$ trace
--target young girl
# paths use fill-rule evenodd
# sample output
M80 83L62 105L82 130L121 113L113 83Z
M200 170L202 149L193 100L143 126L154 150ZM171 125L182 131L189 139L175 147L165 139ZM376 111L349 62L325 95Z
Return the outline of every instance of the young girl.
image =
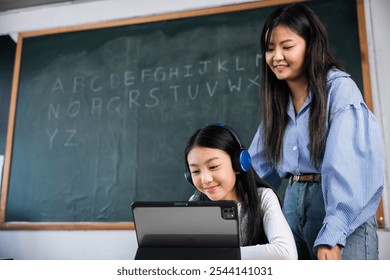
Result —
M274 191L259 178L251 166L249 154L242 146L237 134L229 127L222 125L210 125L196 131L190 138L185 151L186 170L188 171L187 178L198 190L189 200L235 200L238 204L241 253L242 259L297 259L297 253L292 233L282 212L278 198Z
M252 155L254 169L262 177L276 169L281 178L289 178L284 201L283 212L293 232L297 246L299 259L378 259L378 242L375 216L382 192L384 179L381 150L381 136L377 121L364 102L360 91L349 75L345 73L330 53L326 31L319 19L312 11L299 3L276 9L266 20L261 36L261 46L263 58L261 73L262 113L262 120L248 152Z

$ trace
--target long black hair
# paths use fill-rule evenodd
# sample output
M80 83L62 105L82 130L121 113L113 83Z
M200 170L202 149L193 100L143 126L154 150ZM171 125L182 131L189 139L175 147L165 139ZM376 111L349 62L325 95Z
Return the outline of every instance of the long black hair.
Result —
M285 81L278 80L265 61L265 57L273 30L277 26L283 25L289 28L304 39L306 43L306 52L304 66L304 72L308 81L308 88L311 93L310 117L309 122L310 149L311 161L318 168L323 157L325 147L326 135L325 128L327 115L326 111L327 99L327 74L332 67L336 67L341 70L345 70L335 59L330 52L326 30L319 18L312 10L301 4L295 3L277 9L270 14L266 20L262 31L260 40L261 50L263 57L261 69L261 83L262 115L264 128L263 141L265 149L265 154L269 162L276 163L280 162L282 154L282 145L284 133L288 118L286 113L289 100L290 91Z
M248 217L246 226L247 230L247 240L242 241L244 246L269 243L263 229L263 214L260 207L261 203L260 199L257 193L257 188L260 187L270 188L256 173L251 166L247 172L241 172L236 175L235 191L237 195L241 200L242 214L247 214ZM224 151L230 156L233 162L234 159L243 147L237 135L232 133L232 128L226 126L216 125L210 125L197 130L190 138L185 149L185 166L187 171L189 171L188 161L187 158L190 151L195 147L203 147L217 149ZM199 192L199 200L210 200L207 196Z

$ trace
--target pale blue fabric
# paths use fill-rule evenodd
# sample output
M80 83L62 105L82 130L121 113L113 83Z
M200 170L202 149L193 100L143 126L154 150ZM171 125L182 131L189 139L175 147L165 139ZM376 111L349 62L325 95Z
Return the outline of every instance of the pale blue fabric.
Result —
M267 163L263 155L262 134L262 124L260 124L249 149L252 159L252 165L261 178L267 176L276 169L280 177L286 177L291 174L320 173L325 210L325 217L321 228L315 241L314 246L322 244L332 246L339 244L345 246L346 238L367 220L375 215L383 189L384 179L384 172L382 162L382 148L380 127L375 117L368 109L356 84L347 73L334 69L328 73L328 102L327 106L328 120L326 129L327 139L325 153L320 167L316 168L310 160L308 126L311 98L310 93L299 113L295 114L291 98L287 111L289 119L286 129L283 142L283 161L277 166L272 166Z

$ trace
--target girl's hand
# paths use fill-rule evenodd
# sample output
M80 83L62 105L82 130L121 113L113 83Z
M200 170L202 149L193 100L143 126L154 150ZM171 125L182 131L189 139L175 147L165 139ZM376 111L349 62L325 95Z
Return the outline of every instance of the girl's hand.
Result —
M328 246L324 245L320 245L318 248L317 255L318 260L340 260L342 259L341 254L341 249L339 245L337 245L331 248Z

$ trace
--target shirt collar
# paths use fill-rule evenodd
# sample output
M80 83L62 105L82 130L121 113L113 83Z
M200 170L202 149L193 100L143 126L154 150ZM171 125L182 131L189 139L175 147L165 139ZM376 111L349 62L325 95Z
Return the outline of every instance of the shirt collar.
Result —
M301 109L296 116L295 111L292 100L291 95L289 95L289 101L287 109L287 113L290 118L294 120L297 117L305 111L307 110L307 108L311 102L312 98L312 95L310 91Z

